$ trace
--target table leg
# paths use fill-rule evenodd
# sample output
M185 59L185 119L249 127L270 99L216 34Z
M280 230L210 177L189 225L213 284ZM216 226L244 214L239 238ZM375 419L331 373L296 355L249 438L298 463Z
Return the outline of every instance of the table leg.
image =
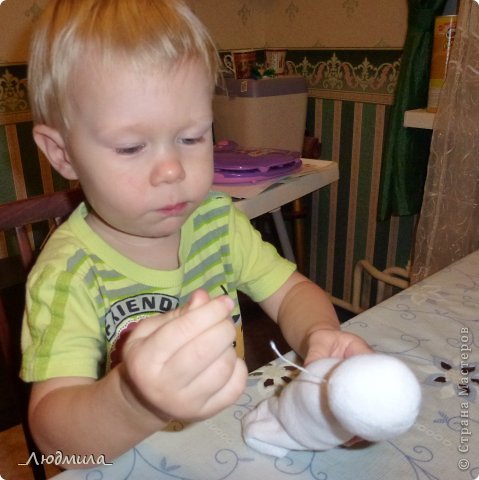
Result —
M317 270L318 248L318 239L319 217L319 191L317 190L312 193L311 216L310 248L309 265L309 278L313 281L317 283Z
M282 218L281 207L271 211L273 219L283 253L284 257L293 262L295 262L295 258L292 246L286 228L283 217Z

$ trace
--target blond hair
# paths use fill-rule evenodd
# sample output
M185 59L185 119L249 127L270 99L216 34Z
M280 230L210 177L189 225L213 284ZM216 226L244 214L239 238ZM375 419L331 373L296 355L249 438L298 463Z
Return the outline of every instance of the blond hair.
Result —
M212 88L218 78L218 55L214 44L205 27L181 0L52 0L40 19L32 39L28 78L30 100L34 123L42 123L59 128L68 125L66 114L69 103L70 85L77 69L84 65L105 67L112 66L121 61L140 72L154 68L168 71L184 61L192 59L202 61L212 79ZM87 61L93 55L93 62Z

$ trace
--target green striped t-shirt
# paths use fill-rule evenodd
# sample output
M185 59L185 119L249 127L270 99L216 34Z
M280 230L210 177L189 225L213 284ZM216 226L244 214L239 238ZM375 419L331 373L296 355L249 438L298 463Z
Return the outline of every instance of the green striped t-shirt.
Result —
M252 227L247 217L236 209L229 198L220 193L211 192L207 199L188 219L182 227L179 251L180 267L174 270L162 271L138 265L112 248L95 233L84 220L88 210L85 204L80 205L65 223L53 233L28 277L25 315L22 335L23 361L21 376L26 381L38 381L61 376L84 376L98 378L121 360L121 348L129 331L143 318L172 310L186 303L194 290L204 288L212 298L226 293L237 303L232 317L237 327L237 352L243 356L243 342L237 290L242 291L256 301L261 301L275 292L294 271L295 266L281 257L271 245L262 241L260 234Z

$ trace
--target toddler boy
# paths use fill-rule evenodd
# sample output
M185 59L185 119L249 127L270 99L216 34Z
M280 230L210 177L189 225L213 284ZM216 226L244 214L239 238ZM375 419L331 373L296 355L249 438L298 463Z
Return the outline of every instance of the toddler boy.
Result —
M66 455L105 455L109 461L163 427L173 418L190 421L208 418L234 402L244 389L247 372L244 366L237 289L247 293L277 322L290 345L309 362L323 356L343 357L370 350L360 338L341 332L334 310L323 290L300 274L259 235L225 195L213 191L212 98L219 64L215 47L204 27L182 2L174 0L52 0L40 20L33 39L29 71L29 85L34 122L33 137L54 168L67 179L79 181L87 199L51 237L28 278L23 337L24 358L21 377L33 384L30 405L31 428L38 445L47 453L61 451Z

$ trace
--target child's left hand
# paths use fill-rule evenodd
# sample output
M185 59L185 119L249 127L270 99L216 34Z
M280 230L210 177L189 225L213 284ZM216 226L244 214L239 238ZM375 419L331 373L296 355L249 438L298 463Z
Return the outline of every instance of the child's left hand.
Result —
M327 330L325 329L316 331L310 336L308 350L304 363L306 365L318 359L322 358L335 357L344 359L354 355L374 353L370 346L361 338L351 333L338 330ZM350 447L365 441L362 438L355 436L343 445L346 447Z
M304 361L305 365L321 358L339 358L344 359L354 355L363 354L368 354L373 352L370 346L361 338L354 334L340 330L332 329L318 329L311 334L308 340L308 347L307 354Z

